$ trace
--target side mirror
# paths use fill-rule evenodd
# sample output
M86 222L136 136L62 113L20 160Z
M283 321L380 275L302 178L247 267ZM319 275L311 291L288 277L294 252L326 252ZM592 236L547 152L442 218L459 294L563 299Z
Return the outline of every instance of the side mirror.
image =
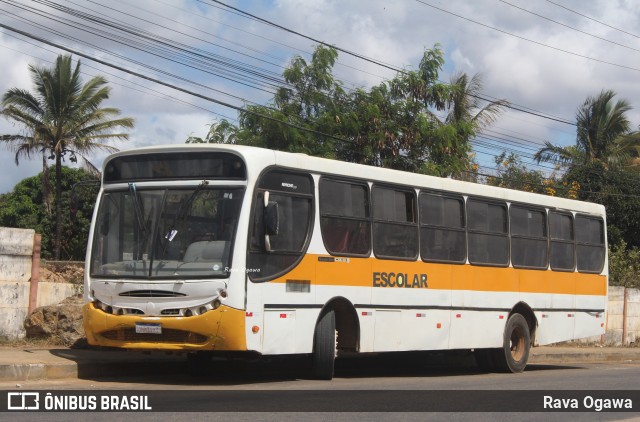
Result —
M266 251L272 251L270 240L270 236L277 236L279 232L279 212L278 203L274 201L269 201L269 193L268 191L264 193L264 212L263 217L265 236L265 247Z

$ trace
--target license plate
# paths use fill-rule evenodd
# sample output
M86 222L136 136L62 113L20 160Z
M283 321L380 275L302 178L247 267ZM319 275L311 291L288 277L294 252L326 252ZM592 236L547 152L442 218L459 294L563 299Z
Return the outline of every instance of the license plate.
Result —
M135 329L136 333L147 334L162 334L162 328L161 324L157 323L136 323Z

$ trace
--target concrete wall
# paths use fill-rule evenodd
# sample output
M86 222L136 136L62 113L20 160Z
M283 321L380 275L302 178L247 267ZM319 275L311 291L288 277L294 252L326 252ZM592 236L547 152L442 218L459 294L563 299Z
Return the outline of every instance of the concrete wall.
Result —
M609 297L607 323L607 332L604 339L605 344L630 344L636 342L640 337L640 290L631 288L617 287L609 286ZM625 308L625 298L626 300L626 323L624 318Z
M29 309L32 264L33 260L34 230L7 228L0 227L0 337L12 339L21 338L25 335L23 324ZM58 303L67 297L77 293L78 286L70 283L38 283L36 306L43 306Z
M28 282L31 277L31 269L35 230L17 229L0 227L0 281L5 282Z
M11 338L24 336L24 332L20 333L22 324L27 314L29 302L29 292L35 231L31 230L7 228L0 228L0 336Z

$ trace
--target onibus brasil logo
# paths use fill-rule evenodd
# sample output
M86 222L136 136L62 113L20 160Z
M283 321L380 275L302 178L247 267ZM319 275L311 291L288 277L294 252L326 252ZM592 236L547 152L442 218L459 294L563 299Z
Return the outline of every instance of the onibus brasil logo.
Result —
M109 411L118 410L138 411L153 410L149 403L149 397L146 395L132 395L122 394L118 395L110 394L100 394L96 395L90 394L76 394L64 392L46 393L41 397L41 392L7 392L7 410L23 410L30 411L53 410L73 411L96 410L105 410Z

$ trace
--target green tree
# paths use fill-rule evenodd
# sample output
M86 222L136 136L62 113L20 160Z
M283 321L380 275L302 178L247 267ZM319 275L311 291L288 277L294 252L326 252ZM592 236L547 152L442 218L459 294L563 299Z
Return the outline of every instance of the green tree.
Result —
M204 139L199 137L190 136L186 141L186 143L219 143L234 144L237 140L237 134L238 128L225 119L218 122L215 122L209 125L209 130Z
M488 185L501 187L529 192L561 197L572 199L577 199L580 186L578 182L574 180L569 181L563 177L559 177L555 171L546 177L542 172L528 169L522 162L519 156L513 153L508 154L504 152L494 158L497 172L496 176L490 176L485 179Z
M444 121L434 115L438 130L435 136L439 143L438 148L433 148L432 161L439 163L446 168L450 168L454 174L464 170L466 158L471 152L470 141L484 129L495 122L504 109L509 103L504 99L488 101L482 106L482 77L477 73L471 78L465 73L460 72L453 75L450 81L450 92L447 103L447 113ZM457 161L451 162L453 156Z
M310 64L301 57L295 57L283 74L287 86L278 88L270 107L250 105L246 107L246 111L240 113L240 130L238 134L239 143L292 152L299 152L322 157L334 157L334 139L326 135L339 135L339 127L340 121L339 112L343 107L346 98L341 82L335 79L331 71L338 55L336 49L319 46L315 49Z
M16 164L21 157L28 157L37 153L45 154L46 158L55 161L55 218L54 257L59 260L63 238L62 211L62 163L67 156L71 162L77 162L79 157L88 167L97 172L87 159L85 155L97 150L115 151L116 149L101 142L114 138L128 140L128 133L113 133L119 128L132 128L134 123L132 118L114 118L121 113L118 109L101 107L101 103L109 98L110 89L106 85L106 79L99 76L91 78L87 83L83 84L80 74L80 61L73 69L71 56L58 56L54 68L49 68L30 65L29 68L36 93L16 88L9 89L2 98L2 113L7 119L12 120L23 126L25 130L24 134L3 135L0 139L15 150Z
M438 46L425 51L417 69L400 71L394 78L367 89L361 88L346 92L342 83L333 76L332 70L338 56L337 49L320 45L315 49L310 63L300 57L295 57L283 74L287 85L278 89L270 106L248 106L240 114L239 130L219 131L219 125L213 126L205 139L191 137L186 142L230 142L292 152L296 152L370 165L444 176L459 173L472 167L470 140L482 129L494 121L507 101L493 101L481 108L479 100L481 81L477 75L470 79L464 74L457 75L451 85L439 82L438 77L444 63L443 53ZM434 112L447 111L447 118L441 122Z
M496 177L487 177L487 184L489 185L530 192L543 194L548 193L545 188L545 177L541 172L530 170L523 164L519 156L513 153L508 154L504 152L494 158L497 172Z
M630 122L626 115L632 108L626 100L619 100L614 103L615 92L610 90L602 91L597 97L588 97L578 110L576 115L577 133L575 146L561 147L546 142L544 147L536 153L535 158L538 162L552 162L571 167L590 164L594 162L599 162L607 169L619 169L629 164L635 158L640 157L640 132L632 131Z
M576 166L568 170L562 179L567 183L574 183L580 186L577 197L581 200L598 203L605 206L607 213L608 242L613 245L620 244L622 240L630 247L640 247L640 179L637 174L617 169L607 169L603 162L596 162L581 166Z
M438 74L444 62L442 51L436 46L433 50L425 50L417 71L408 70L398 73L392 80L383 82L368 91L361 89L351 92L345 112L341 113L342 137L351 140L341 146L339 158L366 164L415 172L436 174L449 173L448 163L436 161L437 155L436 150L441 147L444 131L437 136L437 130L431 109L442 110L450 93L449 86L438 82ZM452 162L460 157L452 155Z
M564 183L579 186L578 199L604 204L607 210L607 227L609 244L617 245L624 241L629 247L640 246L640 215L638 211L640 203L637 199L640 194L640 180L637 173L628 171L637 163L640 156L640 132L634 131L627 115L632 108L626 100L614 100L616 93L610 90L603 90L598 96L587 98L577 111L576 116L577 132L575 146L559 147L548 142L535 156L538 162L549 161L567 167L563 179Z
M609 284L613 286L620 286L636 288L640 287L640 250L636 247L628 248L626 242L622 241L618 245L612 245L609 249L609 253L608 257L609 263Z
M42 257L50 259L54 257L54 238L55 216L46 212L43 202L43 196L46 188L41 184L42 174L22 180L16 184L12 191L0 196L0 226L33 229L42 235ZM62 220L62 227L63 239L60 245L61 251L61 259L84 260L86 250L89 228L97 193L97 182L96 187L86 186L77 189L78 205L73 222L68 213ZM62 209L70 210L70 199L72 186L79 181L94 180L98 181L92 173L82 169L76 169L62 166Z

